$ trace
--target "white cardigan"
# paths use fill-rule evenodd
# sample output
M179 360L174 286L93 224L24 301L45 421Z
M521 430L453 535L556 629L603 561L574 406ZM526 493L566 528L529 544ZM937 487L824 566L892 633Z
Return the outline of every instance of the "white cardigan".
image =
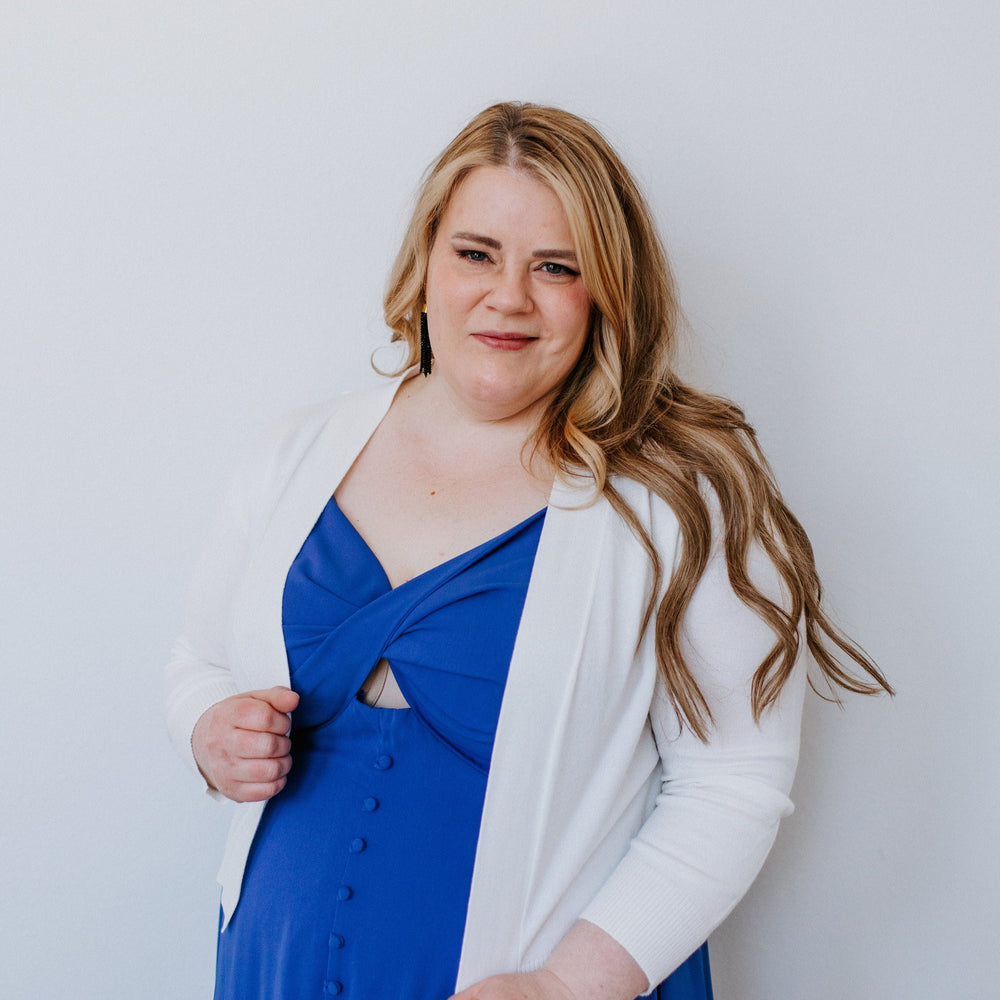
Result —
M651 633L636 643L651 584L650 563L640 544L603 497L592 503L593 484L556 482L551 494L504 693L487 786L456 990L494 973L531 970L540 966L576 919L582 916L605 930L634 957L654 987L702 943L747 890L771 847L780 817L791 811L790 792L797 756L805 667L800 661L776 705L755 725L750 706L750 677L774 642L773 633L732 593L718 542L685 618L688 661L716 719L708 745L680 727L656 668ZM236 479L191 587L186 625L167 670L167 720L176 747L195 769L190 740L196 720L212 704L235 693L290 683L280 617L287 570L333 492L382 418L399 383L395 381L298 413L276 430ZM264 803L237 805L219 875L226 924L238 902L244 866ZM674 566L679 527L670 507L633 482L619 480L616 484L654 540L666 568ZM758 586L780 596L775 571L758 555L751 567Z

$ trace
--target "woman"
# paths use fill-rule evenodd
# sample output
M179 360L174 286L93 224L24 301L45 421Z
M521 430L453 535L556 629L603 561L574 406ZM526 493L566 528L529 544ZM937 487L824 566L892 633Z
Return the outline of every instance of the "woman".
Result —
M168 719L178 748L198 767L212 793L239 801L221 870L222 908L216 998L403 997L467 1000L631 998L648 993L683 1000L712 996L704 941L750 885L788 811L808 650L829 682L869 694L889 687L874 666L824 618L808 540L781 500L750 430L735 406L682 385L671 370L676 308L667 266L647 208L626 169L590 124L553 108L503 103L481 113L452 142L428 173L384 302L388 325L409 350L406 371L390 384L299 414L277 431L238 479L194 583L188 626L169 668ZM870 681L837 664L823 643L832 642Z

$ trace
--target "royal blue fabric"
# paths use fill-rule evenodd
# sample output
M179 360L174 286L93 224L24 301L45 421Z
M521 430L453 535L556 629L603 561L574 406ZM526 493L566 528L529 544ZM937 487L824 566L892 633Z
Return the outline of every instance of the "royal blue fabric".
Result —
M393 589L371 549L331 499L292 565L284 591L283 624L293 687L302 697L292 720L293 766L285 789L267 805L249 857L240 900L229 926L219 934L215 1000L316 1000L340 995L346 1000L446 1000L454 991L489 763L507 673L544 515L543 510L501 535ZM702 948L655 994L665 1000L711 1000L706 951ZM381 657L388 659L409 709L367 707L355 694Z

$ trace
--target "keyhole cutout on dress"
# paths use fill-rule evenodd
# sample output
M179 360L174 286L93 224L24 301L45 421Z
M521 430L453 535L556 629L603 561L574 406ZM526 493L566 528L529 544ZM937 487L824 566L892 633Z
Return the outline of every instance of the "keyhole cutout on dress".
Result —
M398 684L387 660L382 657L369 674L357 694L358 699L371 707L398 709L410 707Z

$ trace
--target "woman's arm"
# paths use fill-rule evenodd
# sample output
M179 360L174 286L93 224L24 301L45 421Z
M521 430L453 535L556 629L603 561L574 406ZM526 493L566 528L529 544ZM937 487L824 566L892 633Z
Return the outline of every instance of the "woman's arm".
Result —
M285 687L240 693L227 662L225 640L231 600L245 562L248 532L234 495L226 502L210 544L204 551L189 589L185 634L176 642L166 677L168 731L179 752L199 772L208 794L241 802L269 799L283 788L291 765L288 715L298 704L298 695Z
M237 471L216 516L212 530L198 560L188 591L183 635L177 641L165 672L166 722L176 750L201 777L209 794L247 801L270 797L282 784L290 762L285 738L288 728L286 716L298 698L286 688L241 693L242 685L230 662L228 639L234 604L252 554L291 471L326 422L327 408L313 407L286 418L261 439Z
M729 582L722 548L715 551L686 614L683 632L687 660L712 712L714 723L707 745L679 726L663 682L658 680L649 714L662 763L662 781L654 808L624 856L541 971L552 972L569 967L576 978L572 985L559 981L577 996L636 996L660 982L702 944L748 889L772 844L780 818L791 810L789 794L798 753L800 716L805 682L805 656L801 657L776 704L756 724L751 707L751 678L775 641L773 635L759 617L736 597ZM755 551L749 564L755 581L770 597L782 600L777 575L767 558ZM614 948L572 947L589 928L602 933L621 951L616 960ZM523 988L556 989L550 978L532 973ZM509 979L510 993L488 994L513 1000L522 980ZM487 979L467 994L470 999L478 987L496 988L500 983ZM620 964L608 974L605 962L609 955ZM642 973L638 988L629 973L637 967ZM652 656L649 642L640 655Z
M192 738L197 723L212 706L238 694L239 688L232 675L226 647L226 638L232 602L247 561L249 541L249 519L246 507L246 484L239 475L230 488L216 518L208 541L201 553L188 588L183 633L174 646L165 674L166 719L169 733L176 750L189 766L205 780L205 788L211 795L219 794L201 771L194 753Z
M775 642L771 630L732 590L721 545L717 545L689 605L684 624L685 656L715 720L707 744L679 725L663 682L657 684L650 716L664 771L656 805L614 873L581 915L620 942L648 974L651 985L659 982L706 940L748 890L773 845L780 819L792 811L790 793L798 757L807 658L804 648L776 703L766 710L759 723L754 720L751 701L752 677ZM760 550L750 553L749 567L756 585L772 599L785 604L775 568Z

